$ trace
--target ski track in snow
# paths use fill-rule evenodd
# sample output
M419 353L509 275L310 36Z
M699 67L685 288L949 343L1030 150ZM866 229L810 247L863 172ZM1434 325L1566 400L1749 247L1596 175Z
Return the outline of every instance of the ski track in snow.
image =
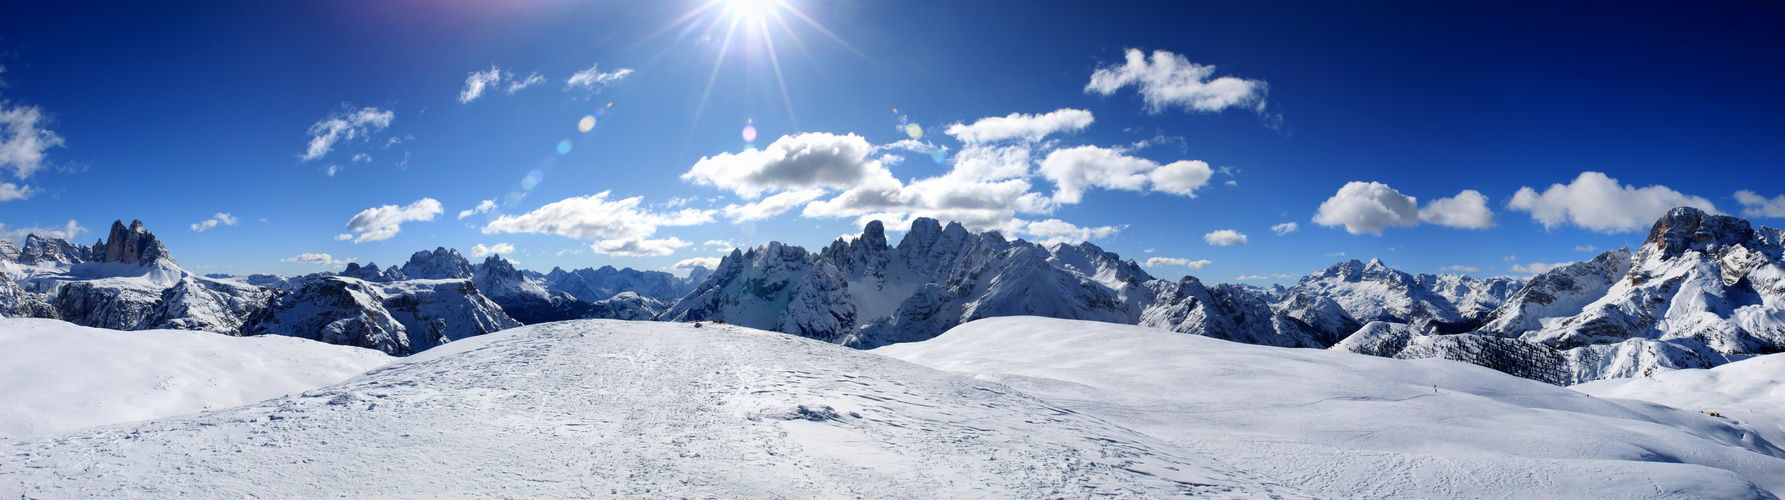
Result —
M1177 447L1095 417L987 383L813 340L729 326L587 320L530 326L455 342L327 388L200 415L95 428L1 445L0 496L42 498L85 496L237 498L253 496L456 497L949 498L1136 497L1305 498L1301 490L1226 466L1199 447Z

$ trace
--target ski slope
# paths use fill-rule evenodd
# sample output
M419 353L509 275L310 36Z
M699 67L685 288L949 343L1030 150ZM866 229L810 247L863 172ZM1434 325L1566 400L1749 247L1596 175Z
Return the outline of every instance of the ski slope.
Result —
M83 327L57 320L0 318L0 395L0 437L44 436L92 426L173 416L242 405L340 382L396 359L377 351L280 336L234 337L210 332L169 330L121 331Z
M1076 413L1098 418L1216 458L1228 466L1304 488L1322 496L1384 498L1772 498L1785 490L1785 451L1744 425L1727 419L1630 400L1602 399L1472 365L1442 360L1397 360L1333 351L1256 346L1124 325L1027 317L1006 317L970 322L928 341L882 347L872 352L1010 387Z
M607 497L636 498L1067 498L1112 497L1310 498L1295 487L1234 468L1202 449L1176 446L1098 418L986 382L809 339L725 325L587 320L534 325L452 342L339 384L255 404L194 415L100 427L0 445L0 497L56 498L82 496L237 498L249 497L520 498Z

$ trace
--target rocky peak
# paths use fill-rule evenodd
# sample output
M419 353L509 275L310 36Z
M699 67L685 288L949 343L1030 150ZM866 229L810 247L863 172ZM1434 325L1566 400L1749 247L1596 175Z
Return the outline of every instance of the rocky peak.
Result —
M500 281L508 283L517 283L525 280L524 276L506 259L501 258L499 254L491 254L482 264L482 270L486 279Z
M402 266L401 273L410 279L468 279L473 277L474 271L470 263L455 249L449 249L442 247L437 247L433 252L419 251L414 253L408 262Z
M145 265L161 261L177 265L176 261L171 257L163 244L157 240L153 233L145 229L142 221L136 219L127 227L119 220L115 220L105 241L103 256L95 255L95 261Z
M29 234L22 249L14 248L10 259L24 264L32 264L50 262L68 264L76 264L89 260L90 254L90 248L71 244L60 238L46 238L33 234ZM6 251L0 248L0 254ZM6 243L9 248L11 243Z
M355 263L349 263L339 275L342 276L356 278L369 281L386 282L403 280L405 278L395 266L382 270L374 263L370 263L366 266L362 267Z
M9 241L0 240L0 261L17 261L20 254L20 248Z
M1663 258L1671 258L1693 250L1703 250L1711 246L1742 244L1752 240L1754 233L1748 221L1738 217L1708 214L1700 209L1689 207L1678 207L1671 210L1653 226L1644 246L1660 249Z

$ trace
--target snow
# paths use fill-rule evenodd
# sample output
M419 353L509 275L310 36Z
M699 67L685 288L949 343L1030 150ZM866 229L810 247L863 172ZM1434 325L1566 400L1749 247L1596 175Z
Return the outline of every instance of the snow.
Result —
M479 497L828 498L1056 498L1115 497L1312 498L1295 487L1244 472L1197 448L1175 446L1097 417L981 381L819 341L728 325L582 320L533 325L454 342L333 386L250 405L193 415L80 430L58 436L0 444L0 497L310 497L333 496L395 498Z
M287 337L234 337L208 332L160 330L126 332L83 327L56 320L0 318L0 366L0 430L0 436L44 436L92 426L172 416L241 405L333 384L390 362L393 358L372 350L333 345Z
M1604 399L1462 363L1434 359L1394 360L1343 352L1248 345L1133 326L1029 317L1004 317L969 322L928 341L881 347L873 352L1007 386L1060 407L1216 457L1226 465L1307 489L1321 496L1388 498L1520 497L1549 498L1769 498L1785 490L1785 451L1727 419L1635 401Z
M1621 398L1645 401L1690 411L1715 413L1735 424L1751 430L1765 440L1777 444L1785 443L1785 352L1752 358L1707 369L1668 370L1643 378L1608 379L1572 386L1573 390L1603 398Z

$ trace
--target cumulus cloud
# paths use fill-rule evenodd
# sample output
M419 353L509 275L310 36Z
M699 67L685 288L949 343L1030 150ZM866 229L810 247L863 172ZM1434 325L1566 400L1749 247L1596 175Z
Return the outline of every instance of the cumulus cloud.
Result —
M1078 243L1094 239L1104 238L1115 234L1127 226L1080 227L1057 219L1049 219L1042 221L1032 222L1025 225L1021 232L1040 238L1040 243L1046 245L1057 243Z
M311 137L307 150L300 158L303 161L315 160L324 156L331 151L337 142L359 139L364 140L370 133L386 129L394 120L394 112L371 107L355 109L350 105L344 105L342 109L332 112L325 118L311 126L308 132Z
M5 240L19 242L32 233L45 238L57 238L72 241L81 234L87 232L87 229L79 225L76 221L71 219L64 225L60 227L37 227L9 228L4 224L0 224L0 234Z
M1150 60L1140 49L1127 49L1125 62L1121 65L1098 68L1083 91L1106 96L1131 85L1137 87L1147 106L1148 112L1156 114L1169 107L1179 107L1189 111L1206 112L1217 112L1230 107L1248 107L1262 112L1267 86L1264 81L1225 76L1209 80L1215 70L1214 66L1193 63L1183 56L1164 50L1154 51Z
M1299 230L1299 224L1295 222L1288 222L1286 223L1278 224L1271 227L1271 230L1280 236L1295 232Z
M331 255L326 253L304 253L297 256L288 258L280 259L280 262L291 262L303 264L311 264L323 266L332 266L346 264L354 259L337 260L333 259Z
M1780 195L1772 199L1768 199L1752 191L1746 190L1740 190L1733 195L1743 207L1742 214L1749 217L1785 218L1785 195Z
M526 214L501 216L481 229L484 234L507 233L536 233L553 234L595 242L590 248L599 253L629 256L654 255L669 255L676 249L690 244L675 238L650 239L659 226L685 226L713 222L713 210L684 209L674 212L652 212L641 208L642 196L609 201L607 190L594 195L570 198L548 204Z
M1483 229L1494 226L1494 214L1487 206L1487 197L1474 190L1464 190L1454 197L1435 200L1430 202L1418 212L1420 221L1449 227L1473 229Z
M1530 213L1533 219L1550 229L1569 223L1600 233L1637 232L1645 230L1674 207L1690 206L1715 214L1721 214L1708 199L1686 195L1660 185L1637 188L1623 184L1603 173L1590 171L1582 173L1569 184L1554 184L1540 194L1530 187L1521 187L1508 204L1508 208Z
M863 137L852 134L839 136L827 133L809 133L782 137L764 149L722 154L712 157L704 157L681 176L683 180L730 190L751 200L765 192L819 188L849 189L858 187L881 188L896 188L900 183L876 160L869 157L874 149Z
M65 140L54 132L45 128L48 119L38 106L11 105L6 101L0 101L0 169L10 168L15 177L25 179L44 166L45 153L48 149L63 146ZM29 186L8 188L16 197L10 199L22 199L29 196Z
M741 205L737 204L731 204L721 208L725 216L735 222L764 219L783 213L793 208L803 205L824 195L825 191L821 189L807 189L796 191L788 191L769 196L758 202Z
M485 90L496 85L503 79L503 72L493 65L488 71L471 72L465 80L465 86L460 93L458 101L463 104L473 101L481 97Z
M672 269L692 269L696 267L704 267L709 269L713 269L717 267L723 259L719 257L695 257L679 261L669 267Z
M11 183L0 182L0 202L9 201L22 200L27 199L36 194L38 190L28 185L18 185Z
M473 208L459 212L457 219L463 219L471 215L487 213L497 207L494 200L483 200Z
M344 241L353 239L354 235L350 233L337 234L334 238L335 240L340 241Z
M499 243L491 246L486 246L482 244L477 244L472 247L471 251L472 257L481 257L492 254L513 254L516 248L512 245L507 243Z
M591 95L600 91L613 84L617 83L635 71L631 69L624 68L611 72L602 72L598 70L599 63L586 70L574 73L566 82L565 91L580 90Z
M1083 190L1093 187L1135 191L1145 190L1150 184L1153 190L1194 197L1194 190L1206 185L1212 171L1205 162L1197 161L1180 161L1163 166L1147 159L1129 156L1110 149L1094 146L1082 146L1052 151L1040 164L1039 173L1056 185L1053 202L1069 204L1081 202Z
M1182 258L1152 257L1145 262L1145 267L1185 266L1194 269L1201 269L1213 263L1208 260L1197 260L1193 261L1188 259Z
M950 125L944 132L965 143L982 143L1013 139L1018 139L1035 142L1050 134L1062 132L1074 132L1084 129L1094 121L1092 114L1088 111L1075 109L1061 109L1048 113L1039 115L1014 113L1004 117L989 117L980 119L969 125L958 123Z
M1419 223L1416 198L1404 195L1384 184L1376 182L1360 182L1355 181L1346 184L1332 197L1322 203L1312 221L1327 227L1343 225L1350 234L1372 234L1380 236L1383 228L1398 226L1414 226Z
M705 246L727 249L735 248L738 246L730 240L707 240L702 244Z
M1438 269L1441 271L1467 273L1475 273L1480 271L1478 267L1459 265L1453 265L1451 266L1445 266Z
M1512 271L1521 273L1540 274L1569 264L1571 263L1562 263L1550 264L1539 262L1535 262L1528 265L1521 265L1515 264L1510 267Z
M227 213L218 212L211 218L199 223L195 223L190 226L193 231L203 232L220 224L232 226L238 224L238 218L234 217Z
M359 233L353 240L355 244L391 238L400 232L400 224L407 222L432 220L442 213L441 203L431 198L424 198L406 206L386 205L365 210L352 217L347 225L348 233ZM336 236L338 240L347 235Z
M1220 246L1226 246L1243 245L1247 243L1247 236L1234 230L1218 230L1204 235L1204 240L1211 245Z

